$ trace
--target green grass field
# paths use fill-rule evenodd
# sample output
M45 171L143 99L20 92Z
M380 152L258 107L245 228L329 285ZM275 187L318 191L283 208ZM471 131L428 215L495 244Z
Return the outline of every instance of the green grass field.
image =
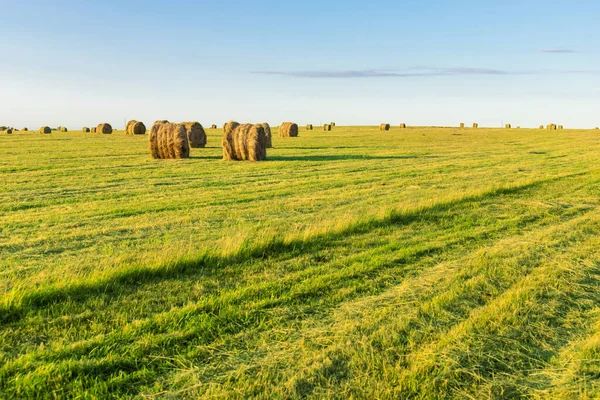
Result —
M188 160L151 160L146 137L54 132L50 135L20 132L0 136L0 398L370 398L600 398L600 132L574 130L411 128L380 132L378 127L337 127L331 132L301 130L298 138L278 138L276 128L267 163L221 162L220 131L210 129L207 149L194 149Z

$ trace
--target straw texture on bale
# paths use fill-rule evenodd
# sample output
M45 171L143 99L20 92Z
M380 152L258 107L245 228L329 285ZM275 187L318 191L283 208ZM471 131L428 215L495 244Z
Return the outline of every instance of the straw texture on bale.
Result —
M66 127L60 127L60 132L67 132L68 131Z
M90 131L90 128L87 127L83 127L82 130L82 132L87 133L91 132Z
M158 121L152 126L149 137L149 144L151 156L155 159L174 159L189 158L189 154L190 150L188 138L184 125L172 123L165 123Z
M147 130L145 125L141 122L133 120L132 120L127 123L126 127L125 132L128 135L141 135L145 134Z
M464 123L460 123L460 128L465 128L465 124Z
M103 123L98 125L96 131L97 133L108 134L112 134L113 130L110 124L107 123Z
M475 129L479 128L479 127L478 123L473 123L473 129Z
M298 135L298 125L295 123L289 122L286 122L282 123L279 129L279 136L282 137L297 137Z
M222 142L223 152L223 159L229 161L241 161L245 160L252 161L261 161L266 159L266 136L262 124L245 124L241 125L232 121L224 125Z
M330 131L332 130L332 126L329 124L324 124L324 131Z
M307 130L313 130L313 125L311 124L307 124L306 129Z
M507 129L511 129L512 125L511 127L511 124L506 124L505 127Z
M207 141L207 137L203 127L199 122L183 122L182 124L186 131L188 138L189 144L191 148L205 148Z
M6 134L11 134L13 133L13 129L9 128L6 130Z
M389 131L390 129L390 124L389 124L384 123L380 124L380 131Z
M50 127L46 126L39 128L39 133L46 134L50 134L52 132Z
M27 127L22 128L21 130L26 132L29 131Z
M263 127L265 138L266 148L272 148L272 134L270 126L268 123L265 122L260 125Z
M405 123L401 123L400 126L400 128L406 128L406 124Z

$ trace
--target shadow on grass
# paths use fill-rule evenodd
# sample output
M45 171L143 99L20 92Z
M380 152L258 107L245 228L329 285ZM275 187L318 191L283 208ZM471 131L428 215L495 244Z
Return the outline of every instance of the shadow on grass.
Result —
M245 243L232 255L222 256L206 251L192 258L174 260L157 266L136 265L125 268L121 271L96 280L71 284L63 287L53 287L41 288L34 291L17 294L13 301L0 307L0 325L18 321L30 312L59 302L82 302L99 295L118 295L129 290L137 290L145 284L163 280L176 279L186 275L213 275L227 266L240 264L254 260L313 252L335 245L335 241L352 235L363 234L382 227L407 225L417 221L434 221L444 218L444 212L456 206L503 195L519 193L554 181L587 174L584 172L501 187L491 188L476 194L467 195L410 210L393 210L380 218L373 217L362 221L350 223L345 227L306 238L297 238L285 241L278 236L261 243Z
M305 161L310 162L333 161L358 160L375 160L410 159L430 157L433 156L405 155L378 156L368 155L359 155L318 155L296 156L267 156L267 161Z

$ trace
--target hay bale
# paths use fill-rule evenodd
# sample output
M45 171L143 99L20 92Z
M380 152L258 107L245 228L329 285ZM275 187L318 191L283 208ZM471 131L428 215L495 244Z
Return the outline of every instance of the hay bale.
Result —
M473 123L473 129L478 129L479 127L478 123Z
M96 133L97 129L98 128L95 127L91 128L91 133Z
M47 126L44 126L39 129L39 133L44 134L50 134L52 132L51 128Z
M389 131L390 129L390 124L389 124L384 123L380 124L380 131Z
M307 124L306 129L307 130L313 130L313 125L311 124Z
M460 123L460 128L463 129L465 128L465 123Z
M223 159L229 161L240 161L244 160L255 161L261 161L266 159L266 145L267 141L264 129L261 124L245 124L241 125L233 121L225 124L223 131L222 145L223 147Z
M212 124L211 127L211 129L217 129L218 128L216 124Z
M517 126L516 129L521 129L521 127L519 126Z
M600 130L600 128L599 127L595 127L594 130Z
M335 127L336 125L336 123L334 122L332 122L330 123L331 127Z
M563 125L558 125L557 129L559 130L563 130Z
M544 129L544 125L540 125L539 128L540 129Z
M265 122L260 125L263 127L265 138L265 144L266 148L272 148L272 134L270 126L268 123Z
M29 131L27 127L25 127L21 129L21 131L28 132Z
M165 123L158 121L152 126L149 137L149 145L151 156L155 159L174 159L189 158L189 142L186 130L183 124Z
M401 123L400 126L400 128L405 129L406 128L406 124L405 123Z
M511 129L512 128L511 124L506 124L505 127L507 129Z
M550 130L555 130L557 129L557 125L555 124L549 124L548 126L547 124L547 129Z
M82 132L87 133L91 132L90 131L90 128L87 127L83 127L82 130Z
M147 130L145 125L141 122L134 120L130 120L127 124L125 129L125 133L128 135L141 135L145 134Z
M191 148L205 148L207 141L207 137L203 127L199 122L185 122L181 123L184 127L188 138L189 144Z
M295 123L289 122L286 122L282 123L279 129L279 136L282 137L297 137L298 135L298 125Z
M113 132L113 130L110 124L106 123L102 123L97 126L96 131L97 133L108 134L112 134Z
M324 131L330 131L332 130L332 126L329 124L324 124Z
M62 132L66 133L68 131L66 127L60 127L60 132Z
M9 128L6 129L6 134L11 134L13 133L13 129Z

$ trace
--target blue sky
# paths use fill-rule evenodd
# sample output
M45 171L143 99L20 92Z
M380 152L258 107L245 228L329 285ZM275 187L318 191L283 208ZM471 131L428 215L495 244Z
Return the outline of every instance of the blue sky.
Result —
M343 124L407 123L413 125L451 125L476 121L485 126L515 125L532 126L554 122L570 127L600 126L600 2L577 0L494 0L300 1L184 1L0 0L3 24L0 36L0 124L16 126L64 125L73 129L105 121L122 128L126 119L139 119L149 124L158 119L197 120L205 125L233 119L243 122L267 121L277 126L283 120L317 124L332 121Z

